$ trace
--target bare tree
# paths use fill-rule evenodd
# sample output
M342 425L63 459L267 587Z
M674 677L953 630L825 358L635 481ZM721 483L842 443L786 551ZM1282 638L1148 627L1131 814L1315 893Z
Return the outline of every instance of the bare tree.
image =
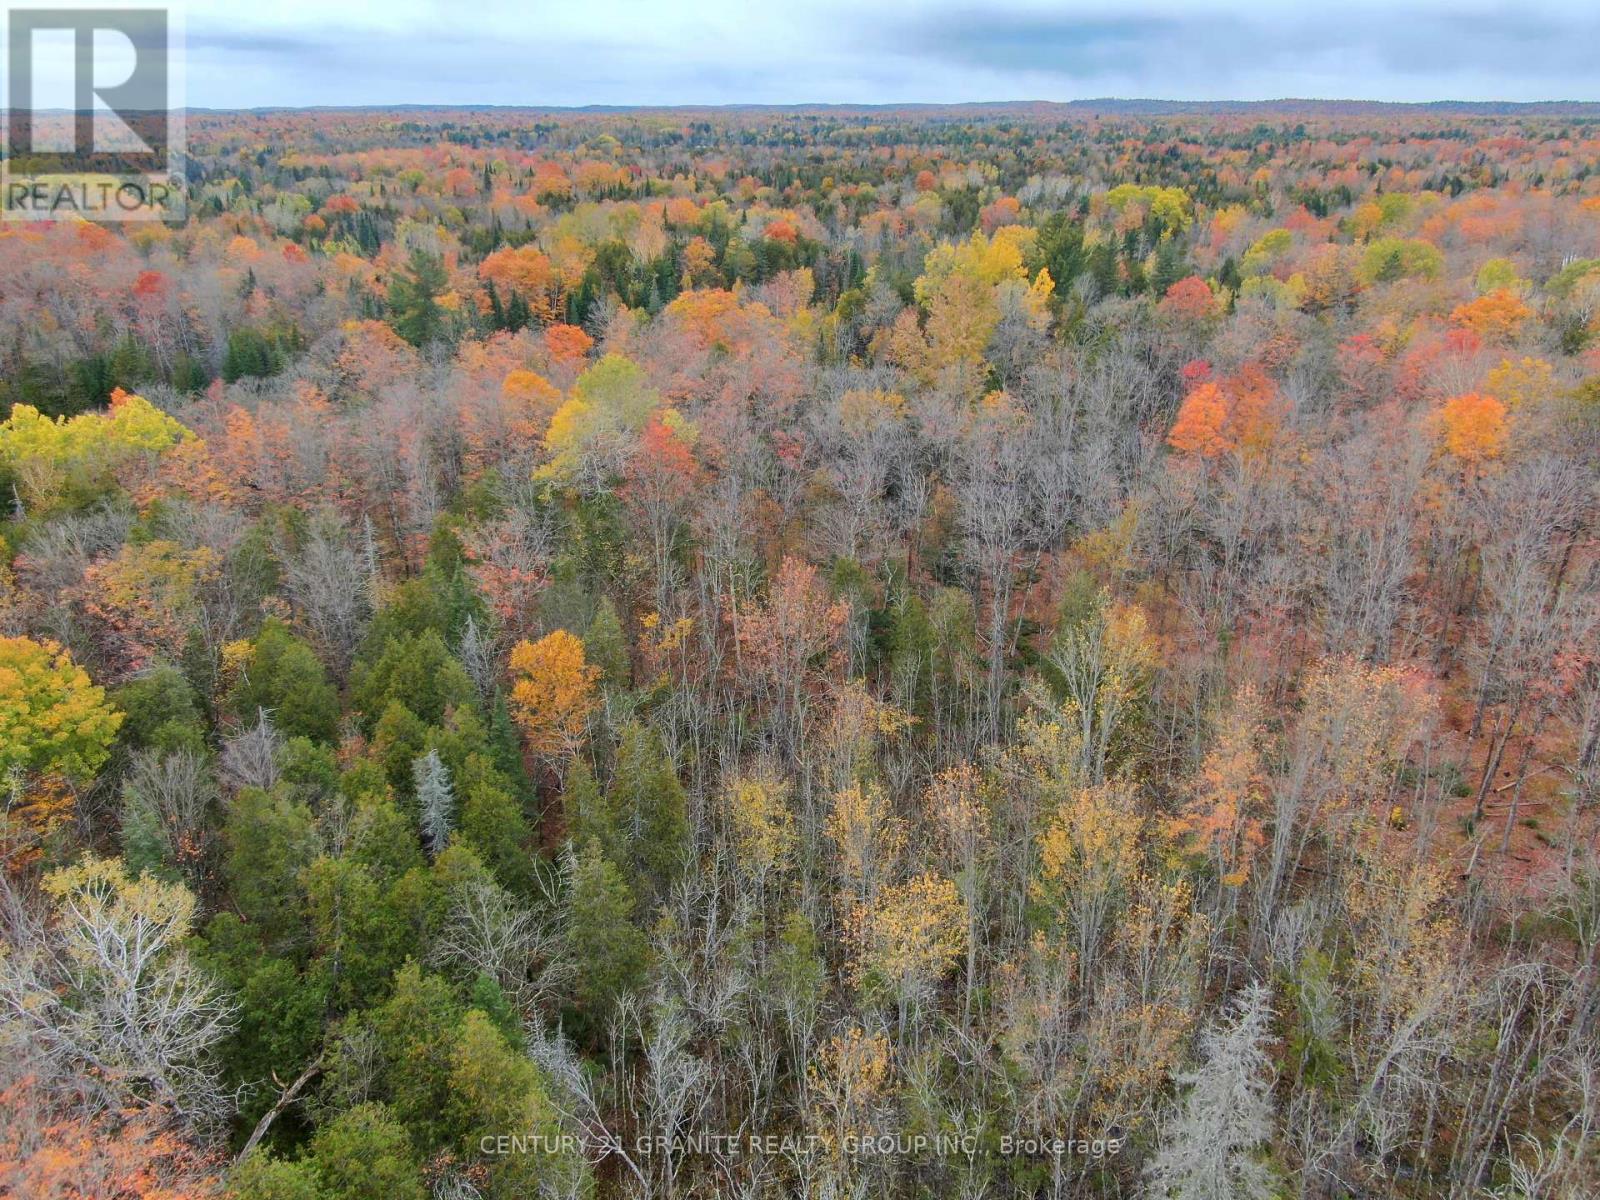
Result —
M495 668L492 644L480 628L475 617L469 613L464 623L460 640L457 647L457 654L478 692L480 699L487 699L493 691L495 683Z
M314 519L298 554L286 555L284 583L300 620L338 679L344 680L370 614L370 601L365 582L367 568L362 556L335 515L326 512Z
M474 880L457 889L430 949L430 961L468 978L481 974L495 980L525 1014L531 1014L557 993L572 973L564 953L559 931L530 910L520 907L506 891L489 881Z
M28 911L6 882L10 951L0 958L0 1039L8 1052L33 1064L41 1078L69 1093L90 1096L107 1108L158 1105L197 1126L225 1121L232 1107L209 1060L211 1051L231 1027L233 1011L185 946L195 914L195 899L185 888L146 877L130 881L118 860L88 859L45 880L54 905L50 916L21 916Z
M221 767L224 777L235 787L256 787L267 791L277 782L281 772L282 737L274 727L267 711L260 709L255 724L224 740L221 756Z
M186 748L164 755L151 751L135 752L123 784L123 815L125 839L130 828L145 829L159 838L164 858L182 869L190 886L197 889L203 882L205 871L207 825L219 796L206 755Z

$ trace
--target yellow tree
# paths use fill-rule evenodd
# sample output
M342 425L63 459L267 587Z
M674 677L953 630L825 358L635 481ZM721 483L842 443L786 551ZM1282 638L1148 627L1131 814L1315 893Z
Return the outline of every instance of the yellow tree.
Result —
M1484 392L1505 404L1508 409L1515 410L1525 405L1539 403L1554 396L1558 391L1552 365L1543 359L1524 357L1517 361L1504 360L1486 375L1483 387Z
M104 690L92 684L87 673L58 644L16 637L0 639L0 772L16 770L60 774L79 782L90 779L104 762L123 715L106 704Z
M53 419L26 404L16 405L5 422L0 422L0 466L16 479L19 497L27 507L51 507L69 493L87 494L104 487L119 468L136 459L157 457L195 436L190 430L140 397L117 390L112 396L109 410Z
M975 982L979 911L982 903L983 878L988 856L991 817L984 797L982 775L969 764L961 764L937 775L927 791L926 802L944 865L956 882L967 915L965 980L963 1004L963 1018L970 1018L972 993Z
M550 417L544 440L552 459L539 470L543 477L567 481L577 475L592 456L606 457L620 454L623 444L645 426L661 397L648 384L643 370L629 358L613 352L585 370L574 383L568 399Z
M743 873L755 883L759 893L768 874L786 869L791 863L797 840L789 783L769 772L737 776L725 789L726 812L736 859Z
M958 962L968 942L968 917L966 905L952 880L926 872L903 883L883 887L873 904L859 904L850 917L849 932L853 950L853 975L858 985L869 991L881 988L896 1004L902 1033L914 1008Z
M8 825L14 822L21 827L6 830L6 840L19 835L25 843L34 843L71 814L71 785L89 782L105 761L123 715L107 704L103 689L92 684L87 673L57 643L0 637L0 775L10 794Z
M1080 993L1088 993L1105 951L1107 939L1139 870L1142 857L1140 838L1145 823L1134 810L1132 791L1121 784L1105 784L1076 789L1057 808L1039 839L1039 873L1032 890L1070 935L1076 954Z
M514 676L509 706L531 753L550 760L569 756L577 750L589 717L597 705L597 684L601 669L587 662L582 641L565 630L557 630L535 642L521 641L514 648L509 662Z
M902 330L895 356L901 365L929 383L947 368L963 368L970 388L981 386L983 357L1007 307L1015 308L1033 328L1043 330L1049 319L1048 302L1055 286L1047 270L1040 269L1030 281L1024 262L1038 235L1033 229L1008 224L988 238L976 231L966 243L942 243L929 253L913 290L928 314L925 340L911 326Z
M1155 668L1159 665L1159 650L1142 607L1115 602L1104 592L1097 599L1095 612L1085 619L1059 626L1047 660L1064 698L1064 712L1077 723L1083 776L1090 784L1103 782L1144 696Z
M904 822L893 814L888 797L876 783L861 784L857 781L839 791L825 823L825 834L835 846L838 873L848 889L854 892L856 904L866 903L876 895L882 879L889 874L905 845L906 833Z
M891 1048L887 1037L880 1033L868 1034L858 1027L853 1027L846 1032L831 1038L821 1047L818 1060L808 1065L806 1075L809 1094L828 1122L828 1133L824 1135L834 1155L844 1160L843 1137L850 1131L873 1128L874 1117L891 1094Z

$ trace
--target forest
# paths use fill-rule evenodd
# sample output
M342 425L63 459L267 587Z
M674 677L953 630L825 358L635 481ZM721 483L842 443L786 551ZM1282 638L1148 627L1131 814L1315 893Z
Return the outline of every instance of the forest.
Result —
M914 109L353 109L191 112L186 222L0 224L0 1195L27 1200L351 1200L1041 1198L1114 1200L1594 1200L1600 1166L1600 106L994 107Z

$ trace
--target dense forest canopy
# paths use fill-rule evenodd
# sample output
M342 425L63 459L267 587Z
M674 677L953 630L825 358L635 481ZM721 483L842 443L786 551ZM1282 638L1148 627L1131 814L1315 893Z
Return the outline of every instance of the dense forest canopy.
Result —
M181 225L0 224L0 769L0 1193L29 1197L234 1196L242 1200L582 1197L1582 1198L1600 1194L1600 118L1590 107L1170 106L1090 102L1071 106L563 111L402 109L190 113L189 219Z

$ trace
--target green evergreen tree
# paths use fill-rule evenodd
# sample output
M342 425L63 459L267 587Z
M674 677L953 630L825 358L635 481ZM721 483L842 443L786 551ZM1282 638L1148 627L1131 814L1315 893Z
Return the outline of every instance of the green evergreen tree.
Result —
M386 990L392 975L415 944L416 931L408 927L390 892L379 885L370 868L352 859L322 857L303 872L314 950L329 978L335 1006L348 1012L370 1003Z
M275 617L266 621L254 642L252 651L229 695L228 706L243 722L253 722L259 710L267 710L275 727L287 736L301 736L325 742L336 739L340 711L338 695L314 649Z
M387 786L407 794L412 786L411 763L426 750L433 731L398 698L388 702L372 732L372 746L382 767Z
M318 1131L311 1144L311 1155L325 1200L425 1200L427 1192L421 1179L418 1160L407 1132L385 1105L365 1102L340 1114Z
M241 1117L246 1124L258 1119L276 1101L276 1090L269 1085L274 1072L296 1074L315 1057L324 1034L327 1000L326 975L319 970L303 973L292 960L267 954L255 932L232 913L221 913L207 925L200 957L216 978L230 991L236 1010L234 1025L216 1052L228 1083L242 1092Z
M118 740L130 748L170 752L180 749L203 750L205 742L205 721L195 690L179 668L160 663L111 692L112 704L125 714Z
M428 725L442 725L449 708L474 703L476 692L463 666L448 649L441 634L433 628L418 634L392 637L372 665L357 668L352 686L356 707L372 720L383 714L390 703L397 700Z
M619 870L605 858L597 841L590 841L577 856L573 867L568 905L568 938L576 968L574 992L583 1016L594 1022L602 1021L620 995L642 986L649 957L649 943L634 919L635 897Z
M561 801L561 808L567 836L575 845L581 847L594 841L612 862L627 859L627 846L622 829L608 797L601 788L586 759L580 757L574 761L566 776Z
M323 1190L313 1162L290 1162L275 1157L265 1150L257 1149L234 1168L229 1177L229 1195L235 1200L326 1200L327 1194Z
M346 852L350 859L368 868L380 885L391 885L408 873L425 865L415 825L399 808L388 794L364 799L357 807L350 822Z
M632 680L627 640L616 606L608 596L602 596L596 609L595 615L584 635L586 659L601 669L602 681L607 690L616 692L626 690Z
M656 732L635 721L622 730L614 773L608 793L609 808L621 825L640 896L658 896L679 876L689 856L689 834L686 794Z
M269 793L256 788L243 788L234 799L225 818L222 837L224 847L223 872L233 906L252 927L267 947L279 953L303 943L305 936L302 913L304 898L301 875L318 854L320 843L310 808L277 792Z
M404 269L398 273L389 286L390 323L398 334L413 345L423 347L439 339L444 331L444 311L437 301L448 289L448 279L442 259L419 250L413 250Z
M529 837L527 822L518 799L507 786L503 774L482 754L471 754L458 776L460 805L459 838L474 850L503 886L517 893L525 893L532 882L533 859L526 847Z
M373 1013L372 1022L384 1065L379 1087L397 1119L410 1131L415 1144L426 1153L440 1147L447 1138L446 1111L450 1103L450 1072L455 1030L462 1016L462 1006L447 981L436 975L424 972L416 962L409 961L396 973L390 997Z

